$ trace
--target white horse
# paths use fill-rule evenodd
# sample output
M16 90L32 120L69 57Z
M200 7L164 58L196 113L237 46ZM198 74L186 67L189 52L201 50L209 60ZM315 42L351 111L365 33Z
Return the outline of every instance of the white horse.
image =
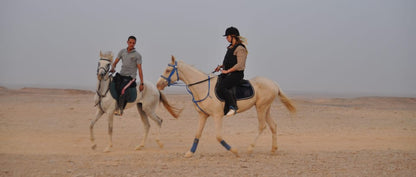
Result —
M172 55L172 60L161 76L157 83L158 90L162 90L167 86L174 84L181 79L187 86L187 88L193 97L193 101L195 104L195 108L199 114L199 124L192 147L185 155L185 157L191 157L195 152L204 127L209 116L214 118L217 139L225 148L233 153L238 157L238 151L226 143L222 136L222 126L224 114L223 108L224 104L215 95L215 86L218 78L210 76L187 64L182 61L176 61ZM257 111L259 126L258 124L258 134L248 148L248 153L252 153L258 138L266 127L267 122L272 133L272 154L277 150L277 126L270 114L271 105L277 96L290 112L295 113L296 109L288 98L283 93L275 81L262 77L255 77L250 81L255 91L253 98L237 101L238 113L245 111L254 106L256 107Z
M98 81L95 98L95 105L97 108L95 119L91 121L90 128L90 137L92 144L92 149L96 149L96 145L94 142L94 136L93 132L94 124L101 118L104 113L107 113L108 117L108 125L109 143L103 152L110 152L112 145L112 140L113 118L116 107L117 101L113 98L109 92L110 88L109 87L112 77L109 72L111 64L113 60L113 56L111 52L106 52L102 53L100 50L100 59L98 63L97 74ZM164 94L159 91L154 85L149 82L144 82L144 88L142 92L140 92L137 86L137 97L135 102L127 104L125 110L135 105L136 105L145 129L145 133L142 141L140 145L136 146L135 150L139 150L144 147L146 141L148 136L150 126L148 116L157 123L158 127L156 141L162 149L163 145L160 141L159 137L161 125L163 120L155 113L157 107L161 101L164 106L173 117L177 118L182 110L170 105Z

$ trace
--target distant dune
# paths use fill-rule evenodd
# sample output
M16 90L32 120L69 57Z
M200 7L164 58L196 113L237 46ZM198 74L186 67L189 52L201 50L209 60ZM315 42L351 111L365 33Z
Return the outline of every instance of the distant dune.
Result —
M65 94L65 93L72 94L91 94L95 92L89 90L73 89L63 89L45 88L38 88L26 87L19 89L9 89L5 87L0 87L0 90L3 91L7 91L15 93L29 93L48 94L60 94L58 93Z

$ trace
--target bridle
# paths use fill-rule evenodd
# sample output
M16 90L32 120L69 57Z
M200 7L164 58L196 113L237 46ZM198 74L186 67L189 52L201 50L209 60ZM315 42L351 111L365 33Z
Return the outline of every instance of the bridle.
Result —
M173 68L171 72L168 77L166 77L162 75L160 76L167 81L168 85L169 86L177 84L177 83L179 80L179 75L177 67L177 62L176 60L174 64L170 64L170 63L167 65ZM176 72L177 80L175 82L171 83L172 79L171 78Z
M110 89L109 85L106 90L103 94L99 91L101 91L101 83L103 80L105 81L109 80L109 84L111 83L112 79L111 74L106 80L104 76L104 79L99 80L98 89L97 87L96 94L98 95L99 99L98 104L97 102L95 106L97 106L98 105L101 111L104 112L105 112L103 108L102 107L102 98L106 96ZM105 67L101 66L98 66L97 71L97 76L99 72L102 68L104 71L103 76L107 75L108 74L110 69L111 60L102 58L99 59L101 60L108 61L110 64L106 65Z
M198 104L200 102L201 102L205 100L209 97L210 93L210 80L215 77L212 77L209 75L208 74L208 78L194 83L188 84L185 85L188 92L192 97L192 100L195 105L204 113L208 115ZM189 87L205 82L208 81L208 90L207 94L204 98L199 100L195 100L195 98ZM167 65L173 68L168 77L161 75L161 78L165 79L167 81L168 85L169 86L173 85L177 85L179 80L179 75L177 62L176 60L174 64L169 64ZM172 83L171 84L172 79L171 77L176 73L177 79L177 80Z

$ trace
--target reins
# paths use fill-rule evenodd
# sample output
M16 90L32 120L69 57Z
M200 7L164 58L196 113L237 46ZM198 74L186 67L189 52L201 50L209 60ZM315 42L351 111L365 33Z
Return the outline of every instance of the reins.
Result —
M208 78L204 80L199 81L191 84L188 84L187 87L191 87L191 86L195 85L208 81L209 82L212 77L209 77L209 74L208 77Z

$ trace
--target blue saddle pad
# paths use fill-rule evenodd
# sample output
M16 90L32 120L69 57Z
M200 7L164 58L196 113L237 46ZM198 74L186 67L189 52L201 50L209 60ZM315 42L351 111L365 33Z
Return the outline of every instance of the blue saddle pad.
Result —
M248 80L242 80L238 86L237 86L235 91L237 101L238 100L242 100L252 98L254 95L254 90L251 84ZM220 101L224 101L225 99L223 95L219 93L217 88L218 84L217 82L216 86L215 91L217 97Z
M130 103L135 101L137 97L137 92L136 88L127 88L125 92L125 94L128 94L127 101L128 102ZM119 95L117 93L115 85L114 80L111 82L110 83L110 92L113 98L117 100L119 99Z

